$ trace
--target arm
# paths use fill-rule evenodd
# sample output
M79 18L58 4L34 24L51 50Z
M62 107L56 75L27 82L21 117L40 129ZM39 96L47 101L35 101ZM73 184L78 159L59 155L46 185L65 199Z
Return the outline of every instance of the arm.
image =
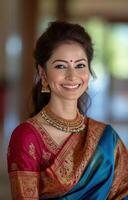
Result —
M127 200L128 198L128 152L126 148L120 139L119 139L116 146L115 153L115 166L114 177L112 186L108 199L111 200Z
M13 133L10 140L8 151L8 157L7 155L8 161L8 169L11 186L12 198L14 200L39 200L39 188L40 168L40 156L41 158L40 151L40 145L38 141L38 138L34 132L31 128L29 124L25 123L23 123L23 124L16 128Z

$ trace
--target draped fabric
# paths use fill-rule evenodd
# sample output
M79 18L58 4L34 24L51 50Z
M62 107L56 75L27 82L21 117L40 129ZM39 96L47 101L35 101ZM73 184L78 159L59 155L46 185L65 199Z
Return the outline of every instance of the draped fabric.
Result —
M86 130L78 134L71 134L67 140L62 145L57 145L47 132L39 121L35 118L31 118L17 127L14 131L11 137L8 149L8 169L10 180L13 200L43 200L47 199L62 200L107 200L128 200L128 153L123 143L113 128L109 125L95 121L89 118L85 118Z

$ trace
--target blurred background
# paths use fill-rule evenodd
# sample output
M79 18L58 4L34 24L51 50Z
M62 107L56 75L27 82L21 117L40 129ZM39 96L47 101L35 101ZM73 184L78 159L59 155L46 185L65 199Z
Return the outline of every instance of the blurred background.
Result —
M124 0L78 0L7 0L1 1L0 2L0 25L1 29L0 34L0 200L11 200L6 161L6 157L8 142L13 129L22 121L28 117L28 106L35 73L33 56L32 57L34 45L36 40L45 29L50 21L58 19L78 23L84 26L92 36L95 53L92 65L94 71L96 75L96 79L91 79L89 85L89 93L92 100L92 104L87 114L92 118L112 124L128 148L128 1Z

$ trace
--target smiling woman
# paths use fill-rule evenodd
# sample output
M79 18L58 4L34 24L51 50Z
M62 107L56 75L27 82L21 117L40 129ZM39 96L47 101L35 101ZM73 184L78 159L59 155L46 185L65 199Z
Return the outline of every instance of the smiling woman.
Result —
M128 199L128 153L124 145L116 132L110 125L96 121L86 116L86 111L88 104L87 95L87 91L89 79L92 74L91 65L93 54L92 42L90 37L83 27L77 24L73 24L65 22L56 21L51 23L47 30L41 36L37 41L34 54L38 76L38 81L35 85L33 91L33 102L34 108L32 116L26 121L20 124L14 131L11 137L8 150L8 170L11 184L13 200L43 200L47 199L62 200L66 199L73 200L107 200L117 200Z
M54 51L52 55L46 64L46 68L45 70L40 65L39 69L39 73L42 80L43 81L45 75L45 80L46 80L50 88L51 92L51 97L49 103L52 106L51 104L58 105L56 108L56 112L60 113L60 105L62 108L62 104L61 106L63 99L64 101L69 100L69 99L73 101L71 103L76 105L77 103L78 98L86 91L88 83L89 77L90 72L89 71L88 63L86 54L82 47L78 43L71 41L70 42L66 42L57 47ZM68 120L68 117L72 114L74 114L71 109L74 107L72 105L70 108L70 111L68 107L68 111L70 114L67 113L67 116L65 116ZM71 116L72 119L75 116Z

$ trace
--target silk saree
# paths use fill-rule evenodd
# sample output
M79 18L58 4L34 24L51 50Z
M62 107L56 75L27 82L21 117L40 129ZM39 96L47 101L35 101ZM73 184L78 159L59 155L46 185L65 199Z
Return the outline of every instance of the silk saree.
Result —
M89 118L85 118L85 130L79 134L71 134L63 144L57 145L37 119L32 118L21 124L14 130L9 143L7 159L8 161L8 171L11 185L12 199L15 200L44 200L46 199L59 200L128 200L128 151L114 129L109 125L93 120Z

